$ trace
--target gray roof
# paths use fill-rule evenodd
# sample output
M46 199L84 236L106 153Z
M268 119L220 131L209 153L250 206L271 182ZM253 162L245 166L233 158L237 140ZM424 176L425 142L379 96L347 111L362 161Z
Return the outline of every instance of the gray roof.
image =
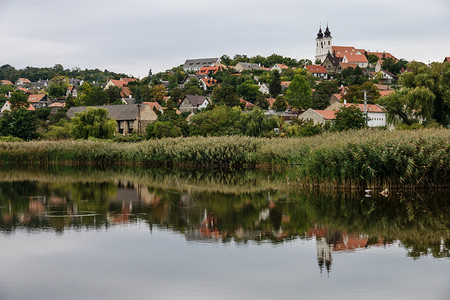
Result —
M185 69L194 68L199 68L207 66L210 66L215 63L219 62L219 58L204 58L200 59L189 59L185 61L184 67Z
M133 104L131 105L116 105L94 106L88 106L94 108L103 108L109 111L109 117L118 121L127 120L136 120L138 115L138 105ZM80 106L78 107L71 107L66 113L69 118L73 118L76 113L85 111L89 107L85 106ZM143 109L141 106L141 111Z
M197 107L202 104L205 100L206 99L209 103L209 98L205 96L191 95L186 95L184 99L186 99L187 98L190 103L195 107Z
M240 65L245 69L250 70L254 70L256 69L257 70L262 68L257 64L255 63L249 63L239 62Z

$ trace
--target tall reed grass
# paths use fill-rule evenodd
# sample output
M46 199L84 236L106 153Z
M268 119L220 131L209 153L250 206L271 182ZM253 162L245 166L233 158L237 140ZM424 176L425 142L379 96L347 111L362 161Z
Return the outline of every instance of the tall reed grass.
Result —
M170 138L129 144L93 141L43 141L21 142L0 142L0 164L46 164L57 163L80 164L91 163L95 164L164 165L194 165L251 168L263 165L274 167L285 167L291 164L297 165L290 169L290 176L308 185L331 185L385 187L426 187L449 186L450 156L450 130L440 129L426 129L414 131L399 131L365 130L340 133L327 133L312 137L298 138L274 139L243 137L239 136L215 137Z

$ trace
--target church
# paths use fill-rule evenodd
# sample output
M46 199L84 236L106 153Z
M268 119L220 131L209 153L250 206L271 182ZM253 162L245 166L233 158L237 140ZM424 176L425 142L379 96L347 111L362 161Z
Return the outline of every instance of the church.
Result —
M360 49L350 46L333 46L331 32L328 25L323 33L321 27L320 28L316 38L316 49L315 60L320 62L322 65L326 64L325 67L328 71L327 65L332 64L336 69L339 64L343 64L343 67L354 67L358 66L361 68L365 68L369 67L369 63L365 54L375 54L381 61L389 57L398 60L389 53L383 52L369 52L364 49Z

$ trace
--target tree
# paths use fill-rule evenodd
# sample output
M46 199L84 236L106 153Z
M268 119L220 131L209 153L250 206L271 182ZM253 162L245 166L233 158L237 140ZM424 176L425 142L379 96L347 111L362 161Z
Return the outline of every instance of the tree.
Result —
M396 74L400 73L401 69L407 66L408 62L404 59L396 60L392 58L388 57L389 58L384 59L382 65L382 69L390 72Z
M24 140L31 140L37 138L37 131L38 123L35 115L33 111L28 111L23 107L18 107L10 112L6 110L3 115L0 119L0 136L11 136L20 138Z
M332 129L337 131L354 130L360 129L366 127L366 119L363 113L357 106L353 105L348 107L342 106L336 114L336 118L333 125Z
M221 63L225 64L226 65L230 65L231 61L232 61L230 57L227 55L222 55L220 58Z
M98 86L91 89L86 95L86 96L83 101L86 106L99 106L107 104L110 100L110 98L107 92L103 91L103 89L102 88Z
M236 91L238 95L239 96L252 103L254 103L257 99L258 95L261 95L261 93L257 84L256 84L251 80L247 80L239 85L238 87L237 85Z
M65 96L69 83L68 78L65 76L56 76L51 79L49 83L48 92L50 97L60 98ZM55 67L54 68L58 66L63 67L60 65L55 65Z
M257 137L262 136L267 133L273 131L273 129L279 127L281 120L277 117L266 117L261 109L255 108L253 111L247 114L242 114L240 123L241 127L242 133L248 136L252 136Z
M116 100L121 99L121 88L120 88L116 86L111 86L105 90L106 94L107 94L109 99L108 98L108 103L111 103L109 104L116 102Z
M162 85L157 85L153 86L151 93L152 100L157 102L161 104L164 102L164 99L166 95L166 88L161 84Z
M163 138L172 137L177 137L182 136L182 132L180 128L175 125L171 122L167 121L163 122L159 121L156 121L156 122L148 124L146 129L147 133L147 136L150 138L154 137L159 139Z
M286 99L282 96L277 96L275 101L273 105L273 109L275 109L277 111L285 111L287 108L287 103Z
M213 89L211 97L212 102L216 105L225 105L229 107L239 106L240 105L240 101L238 96L237 95L233 86L218 86Z
M85 112L76 113L74 117L71 122L70 134L72 138L79 139L87 139L88 137L92 137L101 139L105 139L112 138L114 134L117 124L117 122L108 117L108 110L101 108L88 108Z
M9 102L11 105L11 110L15 110L19 108L28 108L29 104L27 95L20 91L16 91L11 94L11 99L10 97Z
M272 78L269 85L269 92L272 97L276 97L280 94L282 90L281 83L280 75L278 71L276 70L275 69L272 73Z
M312 108L322 110L328 107L330 103L330 97L334 94L335 94L339 93L339 89L336 81L325 80L316 85L315 90L312 95Z
M310 85L307 80L305 75L296 74L290 84L286 92L286 98L288 102L293 108L302 109L308 109L311 105L311 89Z
M241 109L237 107L232 108L225 106L216 106L211 110L205 111L192 116L191 121L190 136L214 136L233 135L237 135L241 134L239 123L241 114Z

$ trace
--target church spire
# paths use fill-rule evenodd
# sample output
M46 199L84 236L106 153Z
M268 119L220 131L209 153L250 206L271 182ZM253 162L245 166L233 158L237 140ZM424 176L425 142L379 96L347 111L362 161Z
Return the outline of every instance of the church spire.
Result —
M325 37L331 37L331 33L329 29L328 24L327 25L325 32L324 31Z
M317 35L317 38L321 39L322 37L323 39L323 35L321 27L320 27L319 31Z

